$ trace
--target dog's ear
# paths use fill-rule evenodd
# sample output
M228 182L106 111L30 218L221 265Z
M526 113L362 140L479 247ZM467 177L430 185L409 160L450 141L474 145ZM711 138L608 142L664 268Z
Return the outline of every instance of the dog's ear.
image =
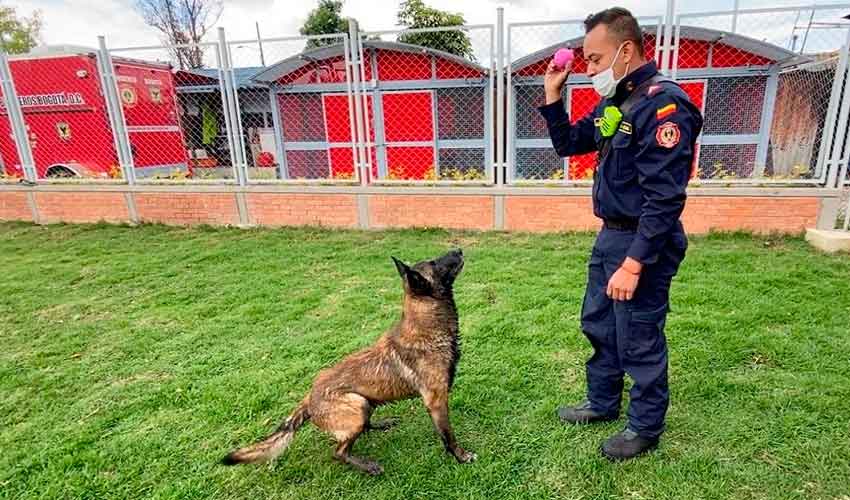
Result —
M428 295L431 291L431 285L426 278L417 271L411 268L401 261L393 257L391 257L395 264L400 276L408 285L411 292L417 295Z
M408 270L410 269L407 265L393 256L391 256L392 259L395 264L400 277L405 278Z
M407 270L405 279L412 293L416 295L428 295L431 293L432 289L431 283L421 274L416 270L408 268Z

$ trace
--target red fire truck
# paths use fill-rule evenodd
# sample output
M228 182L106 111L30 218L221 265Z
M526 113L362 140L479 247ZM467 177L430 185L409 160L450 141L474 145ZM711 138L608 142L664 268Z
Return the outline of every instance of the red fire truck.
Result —
M38 177L84 177L117 178L121 176L116 150L94 49L62 46L43 48L24 55L10 57L9 64L28 134ZM177 170L187 172L189 167L179 116L171 69L169 65L112 57L137 176L142 177L158 174L171 174ZM0 171L9 176L24 176L12 135L8 112L0 99Z

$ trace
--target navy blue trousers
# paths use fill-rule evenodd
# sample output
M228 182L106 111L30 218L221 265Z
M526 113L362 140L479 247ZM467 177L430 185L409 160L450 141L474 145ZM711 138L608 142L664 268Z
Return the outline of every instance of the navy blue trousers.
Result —
M669 306L669 292L672 279L676 274L688 248L688 241L680 222L671 232L656 262L644 266L633 299L628 301L614 301L606 295L608 281L624 260L635 235L634 231L602 229L595 242L589 264L587 286L581 312L582 329L595 351L586 364L588 398L594 411L613 417L619 417L625 373L633 380L628 411L628 427L642 436L656 439L664 430L664 422L669 403L669 394L667 373L668 355L664 328Z

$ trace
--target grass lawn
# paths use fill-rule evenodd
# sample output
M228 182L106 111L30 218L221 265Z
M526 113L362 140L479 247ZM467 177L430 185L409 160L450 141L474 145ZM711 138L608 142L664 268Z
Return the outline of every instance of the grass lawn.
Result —
M661 449L639 461L612 465L598 454L599 441L622 428L623 422L581 428L559 425L554 416L555 406L584 397L584 362L591 351L577 324L592 234L534 236L433 231L334 232L315 229L271 230L10 224L0 224L3 271L0 285L0 499L109 498L238 499L307 498L428 499L444 498L755 499L850 499L850 256L821 256L798 238L754 238L744 235L693 236L688 256L674 283L667 332L670 349L671 407ZM303 396L317 370L370 343L399 317L401 292L390 254L408 261L433 257L454 245L463 247L468 262L457 284L463 351L451 404L451 416L460 444L478 454L478 462L462 466L446 455L420 402L411 401L380 408L375 417L401 416L401 424L389 432L368 434L356 443L355 453L378 460L387 472L373 479L333 462L331 439L307 424L275 464L226 468L217 461L235 446L246 444L270 431Z

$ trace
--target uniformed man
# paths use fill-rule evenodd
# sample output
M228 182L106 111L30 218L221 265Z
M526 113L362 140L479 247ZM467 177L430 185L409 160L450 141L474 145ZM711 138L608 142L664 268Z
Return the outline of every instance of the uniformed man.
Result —
M545 76L546 104L539 109L547 123L553 145L562 158L599 150L592 192L594 214L603 222L590 256L587 286L581 312L581 325L595 352L586 364L587 399L576 406L558 408L561 421L576 424L617 420L620 413L624 373L632 378L627 427L602 443L601 452L612 461L632 458L656 447L664 429L669 400L667 369L668 357L664 329L671 281L685 256L688 241L680 220L695 154L695 142L702 129L703 117L679 85L659 75L654 61L646 61L639 24L627 9L611 8L587 17L583 53L593 86L603 99L593 112L572 125L560 96L571 66L561 69L550 64Z

